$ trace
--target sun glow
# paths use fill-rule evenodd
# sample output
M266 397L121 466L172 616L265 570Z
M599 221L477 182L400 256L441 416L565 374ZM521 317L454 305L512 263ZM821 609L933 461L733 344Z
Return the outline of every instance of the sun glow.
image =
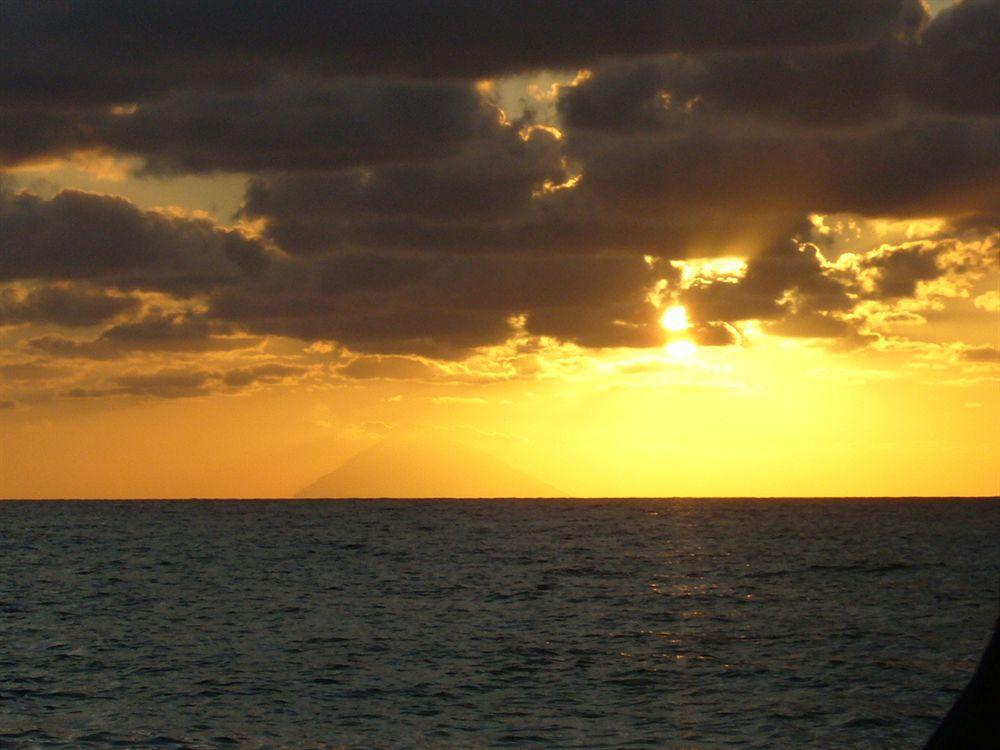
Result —
M696 353L697 347L694 343L688 340L678 340L669 343L665 348L669 356L676 359L690 359Z
M686 309L680 305L675 305L666 309L660 319L661 326L668 331L682 331L687 330L690 326L687 316Z

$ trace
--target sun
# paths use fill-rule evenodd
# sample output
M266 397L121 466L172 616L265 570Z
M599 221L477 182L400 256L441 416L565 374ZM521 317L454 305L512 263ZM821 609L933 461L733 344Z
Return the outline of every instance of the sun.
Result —
M687 315L686 309L680 305L675 305L666 309L663 313L660 319L660 323L663 328L669 331L682 331L687 330L690 326Z

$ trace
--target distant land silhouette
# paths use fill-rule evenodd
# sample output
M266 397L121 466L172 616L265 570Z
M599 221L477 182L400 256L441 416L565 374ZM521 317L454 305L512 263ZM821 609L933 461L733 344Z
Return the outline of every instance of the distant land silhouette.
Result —
M393 437L382 441L364 450L295 494L299 498L340 498L425 497L429 498L488 497L565 497L566 493L527 474L480 450L449 440L423 440Z

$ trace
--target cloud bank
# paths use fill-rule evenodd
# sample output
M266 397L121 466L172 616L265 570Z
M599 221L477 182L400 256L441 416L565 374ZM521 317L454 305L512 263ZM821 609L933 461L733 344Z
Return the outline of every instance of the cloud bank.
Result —
M816 337L854 348L877 340L889 321L963 294L996 265L1000 183L999 2L968 0L930 16L917 0L640 2L450 2L250 4L221 1L158 4L5 2L0 10L0 168L11 170L88 151L138 161L137 178L238 173L247 179L242 208L229 224L138 206L123 198L65 189L49 196L5 185L0 194L0 327L30 328L17 356L104 361L168 353L192 355L249 350L270 337L330 341L364 355L339 371L352 379L392 370L414 378L419 355L456 360L521 333L593 348L662 346L668 337L658 321L668 301L687 306L696 343L718 346L741 344L741 324L756 320L774 335ZM300 376L295 362L219 370L164 370L118 374L107 392L176 397ZM843 254L811 216L848 213L861 221L937 219L937 230ZM729 255L746 259L738 277L684 283L677 263ZM564 82L515 107L499 93L505 84L541 75Z

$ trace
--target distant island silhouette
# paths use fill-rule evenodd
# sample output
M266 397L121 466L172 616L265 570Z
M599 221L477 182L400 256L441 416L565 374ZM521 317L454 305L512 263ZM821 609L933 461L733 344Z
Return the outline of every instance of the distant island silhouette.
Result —
M451 440L390 437L360 452L332 471L296 493L297 498L509 498L566 497L566 493L482 451Z

